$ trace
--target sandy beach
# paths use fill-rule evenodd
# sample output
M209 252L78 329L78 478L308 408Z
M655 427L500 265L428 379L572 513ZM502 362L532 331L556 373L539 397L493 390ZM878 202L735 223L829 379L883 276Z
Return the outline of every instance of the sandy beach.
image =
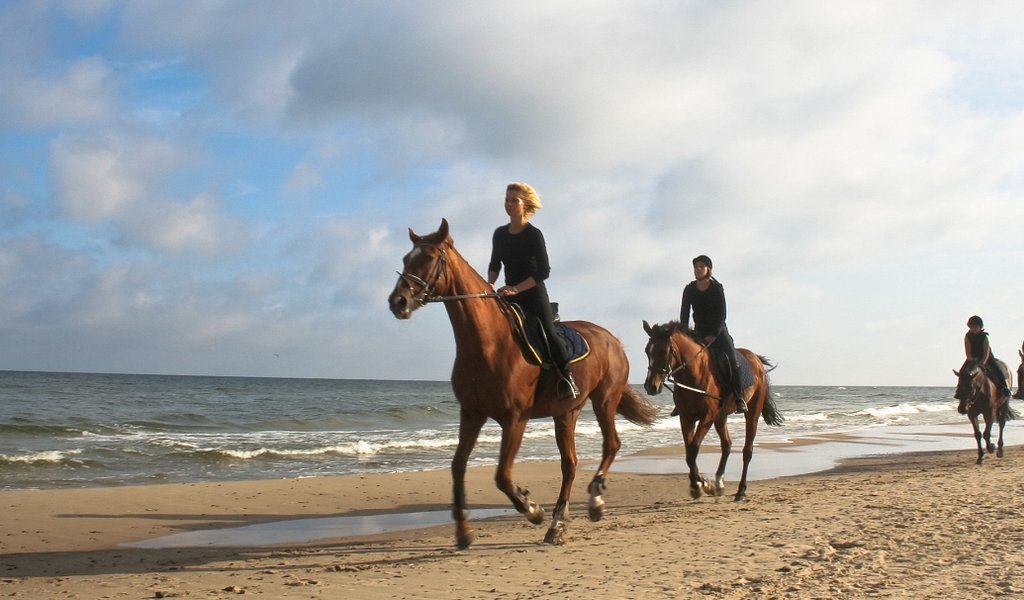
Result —
M308 519L448 511L450 482L447 471L266 481L0 493L3 511L0 596L22 598L204 598L240 595L271 598L746 598L983 597L1024 594L1024 521L1015 500L1024 493L1024 447L1008 447L1006 457L975 466L969 445L964 450L886 455L848 460L838 468L821 473L752 481L744 503L724 498L688 499L684 475L611 473L606 518L594 524L586 518L586 485L592 473L586 464L575 484L572 518L564 546L541 544L544 532L513 513L475 522L476 542L468 551L455 550L451 523L379 534L323 538L274 545L159 547L168 537L194 531L212 541L238 528ZM550 511L557 492L557 463L519 463L514 476ZM468 491L471 504L478 512L509 507L492 483L493 468L471 469Z

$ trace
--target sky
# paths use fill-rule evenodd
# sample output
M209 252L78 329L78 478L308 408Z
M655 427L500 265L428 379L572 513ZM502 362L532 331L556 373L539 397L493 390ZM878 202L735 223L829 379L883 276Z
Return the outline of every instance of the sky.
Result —
M201 0L13 0L0 7L0 369L285 377L442 380L449 379L455 343L445 310L429 304L404 322L393 318L386 303L410 245L408 230L430 234L447 218L456 247L480 272L486 271L493 229L508 222L502 204L507 182L530 182L545 204L531 221L544 232L552 268L547 288L565 320L593 320L621 338L631 361L631 382L643 382L647 366L643 325L678 319L681 288L692 279L691 257L709 254L728 297L728 325L737 343L777 363L771 381L783 385L954 385L968 316L982 315L995 353L1015 370L1024 333L1024 242L1024 3L1010 1L645 1L392 2Z

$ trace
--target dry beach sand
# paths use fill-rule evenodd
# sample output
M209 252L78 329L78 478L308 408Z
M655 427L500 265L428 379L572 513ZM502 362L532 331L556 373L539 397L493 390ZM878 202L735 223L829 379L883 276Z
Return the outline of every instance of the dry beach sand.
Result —
M451 483L447 471L266 481L0 493L0 598L81 598L425 598L973 598L1024 594L1024 520L1017 500L1024 495L1024 447L1008 447L1006 457L976 466L969 439L962 451L897 454L851 460L828 472L750 482L747 501L736 503L729 498L689 500L684 475L610 474L606 518L595 524L586 519L586 489L593 467L584 464L576 483L566 545L542 545L545 528L532 526L516 514L475 522L476 542L468 551L455 550L451 523L413 530L265 545L144 548L123 546L177 533L215 530L290 520L402 512L448 511ZM557 493L558 463L519 463L513 475L549 512ZM472 468L467 492L473 509L508 508L507 500L492 485L493 468Z

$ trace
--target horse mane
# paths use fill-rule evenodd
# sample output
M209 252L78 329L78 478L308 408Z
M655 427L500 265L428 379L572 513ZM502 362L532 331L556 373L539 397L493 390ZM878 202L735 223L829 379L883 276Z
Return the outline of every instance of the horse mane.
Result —
M694 330L687 326L676 320L672 320L667 323L661 324L656 324L651 327L652 331L652 336L662 340L666 340L670 339L673 333L678 332L686 336L695 341L700 342L699 338Z

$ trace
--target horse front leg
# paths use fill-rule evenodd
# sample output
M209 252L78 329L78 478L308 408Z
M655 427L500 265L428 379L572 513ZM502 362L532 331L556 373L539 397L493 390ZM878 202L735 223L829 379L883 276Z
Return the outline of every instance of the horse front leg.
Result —
M451 464L451 469L453 484L453 501L452 514L456 524L456 540L458 549L466 549L472 544L474 537L468 522L468 512L465 494L465 477L468 460L477 440L481 429L486 421L486 417L478 415L472 415L463 411L460 418L459 435L459 442Z
M705 479L701 473L697 461L701 444L712 424L703 420L693 426L684 426L683 433L686 456L686 460L689 470L690 494L692 499L697 499L706 493L710 494L713 490L712 484Z
M564 542L564 534L567 526L569 500L578 462L575 440L575 429L580 410L576 409L554 419L555 427L556 443L560 453L561 472L562 478L559 496L553 512L551 524L545 536L545 543L561 546Z
M527 422L525 418L517 417L502 425L502 439L498 465L495 477L496 487L508 497L517 511L525 515L532 524L539 525L544 519L544 509L529 498L529 491L515 485L512 480L511 473L514 460L521 445Z
M977 420L977 416L968 416L972 425L974 435L976 442L978 457L975 464L982 464L984 459L985 453L982 444L982 434Z
M727 415L722 411L719 416L715 421L714 425L721 442L721 454L719 463L716 471L714 485L712 490L715 496L723 496L725 487L724 476L726 469L728 460L731 450L732 442L727 425Z
M990 416L985 419L985 426L983 434L983 439L984 437L986 451L990 454L995 451L995 446L991 440L991 433L993 425L993 420Z

